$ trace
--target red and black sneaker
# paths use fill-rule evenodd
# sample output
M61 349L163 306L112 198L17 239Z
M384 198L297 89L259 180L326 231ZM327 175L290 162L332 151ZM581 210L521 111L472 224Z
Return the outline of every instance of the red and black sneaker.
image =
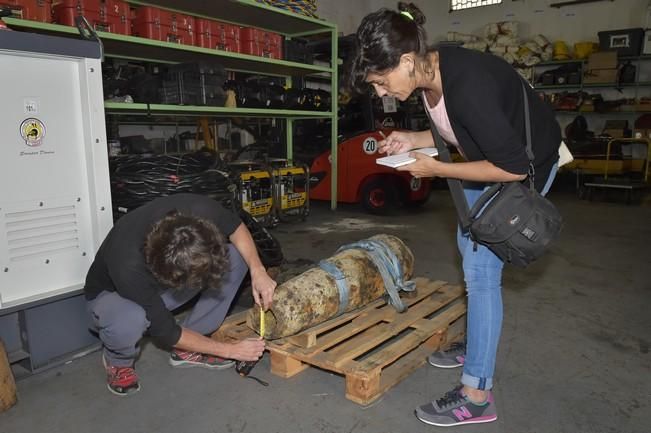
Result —
M235 361L221 358L219 357L207 355L201 353L184 351L176 349L173 349L171 353L169 363L174 367L200 367L219 370L232 367L235 363Z
M140 387L137 374L133 367L120 367L108 365L104 357L102 358L107 375L107 388L114 394L120 396L125 396L133 394L139 391Z

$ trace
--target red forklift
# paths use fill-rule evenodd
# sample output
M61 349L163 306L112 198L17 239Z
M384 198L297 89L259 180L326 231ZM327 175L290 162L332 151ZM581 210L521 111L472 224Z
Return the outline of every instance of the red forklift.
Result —
M372 213L384 214L400 206L420 206L427 201L432 185L432 178L414 178L407 172L396 170L376 163L376 159L385 155L378 154L378 143L395 129L421 129L417 117L423 110L417 102L409 101L402 103L395 101L384 101L372 93L340 102L337 173L337 202L342 203L361 203L364 209ZM310 200L331 200L331 152L328 147L311 160L310 169Z
M376 159L381 156L377 151L379 141L383 139L379 132L373 131L354 136L338 144L337 201L341 203L361 203L365 210L374 213L383 214L399 206L418 206L423 204L427 201L431 188L431 178L414 178L407 172L396 170L376 163ZM329 149L317 157L313 162L310 169L310 200L331 200L331 153ZM385 136L390 134L392 129L381 129Z

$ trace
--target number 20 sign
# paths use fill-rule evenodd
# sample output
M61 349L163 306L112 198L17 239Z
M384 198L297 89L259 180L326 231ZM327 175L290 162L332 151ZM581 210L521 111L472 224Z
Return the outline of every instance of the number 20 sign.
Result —
M376 139L372 137L367 137L364 141L362 145L363 146L363 150L366 154L371 155L376 153L378 148Z

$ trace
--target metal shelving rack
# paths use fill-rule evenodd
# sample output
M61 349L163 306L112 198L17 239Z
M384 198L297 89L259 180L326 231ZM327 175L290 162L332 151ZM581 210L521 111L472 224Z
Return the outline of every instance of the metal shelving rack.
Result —
M286 132L287 156L290 161L293 157L293 124L294 120L326 118L331 120L332 183L331 209L337 209L337 124L338 116L337 96L338 86L337 67L338 49L336 24L300 15L250 0L199 0L190 2L182 0L159 0L144 2L128 0L133 5L147 5L169 9L205 18L209 18L240 25L256 27L281 34L290 38L317 35L330 35L332 58L329 67L273 59L154 40L105 32L98 32L104 46L105 56L133 60L177 63L206 59L219 60L228 71L247 72L285 77L289 86L293 76L329 75L332 96L330 111L235 108L200 106L181 106L158 104L151 105L109 102L105 102L105 112L112 114L145 115L149 114L191 116L280 118L287 122ZM5 24L13 28L73 37L79 34L74 27L4 17Z
M646 72L648 71L651 55L643 54L635 56L618 56L618 62L632 61L637 66L634 83L584 83L582 79L578 84L553 84L547 85L535 84L537 78L545 69L570 64L579 64L579 72L582 76L588 59L573 59L543 62L533 66L534 73L531 79L537 92L581 92L618 90L621 92L625 90L637 97L651 94L651 83L648 72L643 77L641 71L643 63ZM587 116L594 116L601 121L606 117L626 118L633 121L636 116L651 112L647 109L628 109L608 111L584 111L579 109L573 110L556 109L555 112L562 126L572 116L580 115Z
M580 91L586 89L611 88L633 88L637 90L641 88L651 87L651 81L639 81L640 69L640 63L644 61L651 61L651 55L640 55L638 56L624 56L618 57L618 61L632 61L637 62L638 66L635 82L631 83L584 83L582 79L579 84L547 85L541 85L535 84L537 74L533 74L534 88L538 91L569 90L576 90ZM587 63L587 59L570 59L568 60L552 61L540 63L533 66L534 70L541 68L560 66L567 64L581 64L579 72L583 75L583 68ZM633 111L624 111L624 113L636 113ZM562 110L558 112L567 112Z

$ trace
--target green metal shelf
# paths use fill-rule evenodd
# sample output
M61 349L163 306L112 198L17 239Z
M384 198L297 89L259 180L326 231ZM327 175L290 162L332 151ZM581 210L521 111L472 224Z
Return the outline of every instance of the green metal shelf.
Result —
M621 84L613 83L598 83L582 84L560 85L539 85L535 86L535 90L550 90L571 89L594 88L609 88L632 87L651 87L651 82L639 82L637 83L625 83Z
M195 62L199 60L218 60L227 70L248 72L287 77L316 76L321 80L323 75L328 75L333 95L331 112L313 111L183 106L156 104L152 105L105 102L105 113L126 117L153 114L160 117L169 115L190 118L201 115L217 117L261 117L285 119L286 127L287 156L291 161L293 153L293 120L326 118L331 120L331 150L332 154L331 209L337 208L337 145L338 123L336 94L338 88L337 63L338 57L337 28L336 24L297 14L250 0L153 0L146 2L126 0L134 5L148 5L174 10L196 16L247 26L257 27L290 37L324 34L330 37L332 62L329 66L312 65L203 48L103 32L97 32L103 43L106 56L126 59L168 63ZM29 21L12 18L3 18L7 25L12 28L69 37L79 37L75 27Z
M147 5L165 8L197 16L212 18L241 25L257 27L290 36L298 36L306 34L315 34L329 32L336 28L334 24L314 18L298 15L294 13L251 0L157 0L150 2L143 2L135 0L127 0L130 4ZM269 19L272 13L274 18Z
M537 67L552 66L565 64L580 63L587 63L588 59L570 59L566 60L562 60L542 62L532 66ZM637 56L618 56L618 61L639 60L651 60L651 55L641 55Z
M191 106L156 104L128 103L114 102L106 101L104 105L106 114L127 114L132 115L137 114L148 115L152 114L157 115L209 116L244 117L265 117L276 118L309 119L328 118L332 117L332 112L278 109L250 108L236 108L205 106Z
M295 76L303 76L318 73L332 73L332 68L323 66L311 65L230 52L155 40L106 32L97 32L103 43L106 56L111 56L153 61L162 60L166 61L187 62L195 61L202 59L214 60L218 58L225 68L230 70L253 71L265 74ZM76 27L10 18L2 19L11 27L35 30L41 33L45 32L62 36L68 36L79 35Z
M104 45L105 56L154 61L166 61L187 62L196 61L201 58L214 60L217 56L226 69L258 72L263 74L300 76L319 73L332 73L332 69L325 66L319 66L273 59L205 48L160 41L132 36L120 35L115 33L97 32ZM22 20L17 18L4 18L5 23L12 27L36 30L40 33L44 32L61 36L79 35L76 27ZM147 56L142 56L144 51Z
M624 110L603 112L591 111L566 110L565 110L554 110L554 112L558 114L575 115L581 114L610 116L613 115L634 115L646 113L651 113L651 110L644 111L640 110L636 110L628 111Z

